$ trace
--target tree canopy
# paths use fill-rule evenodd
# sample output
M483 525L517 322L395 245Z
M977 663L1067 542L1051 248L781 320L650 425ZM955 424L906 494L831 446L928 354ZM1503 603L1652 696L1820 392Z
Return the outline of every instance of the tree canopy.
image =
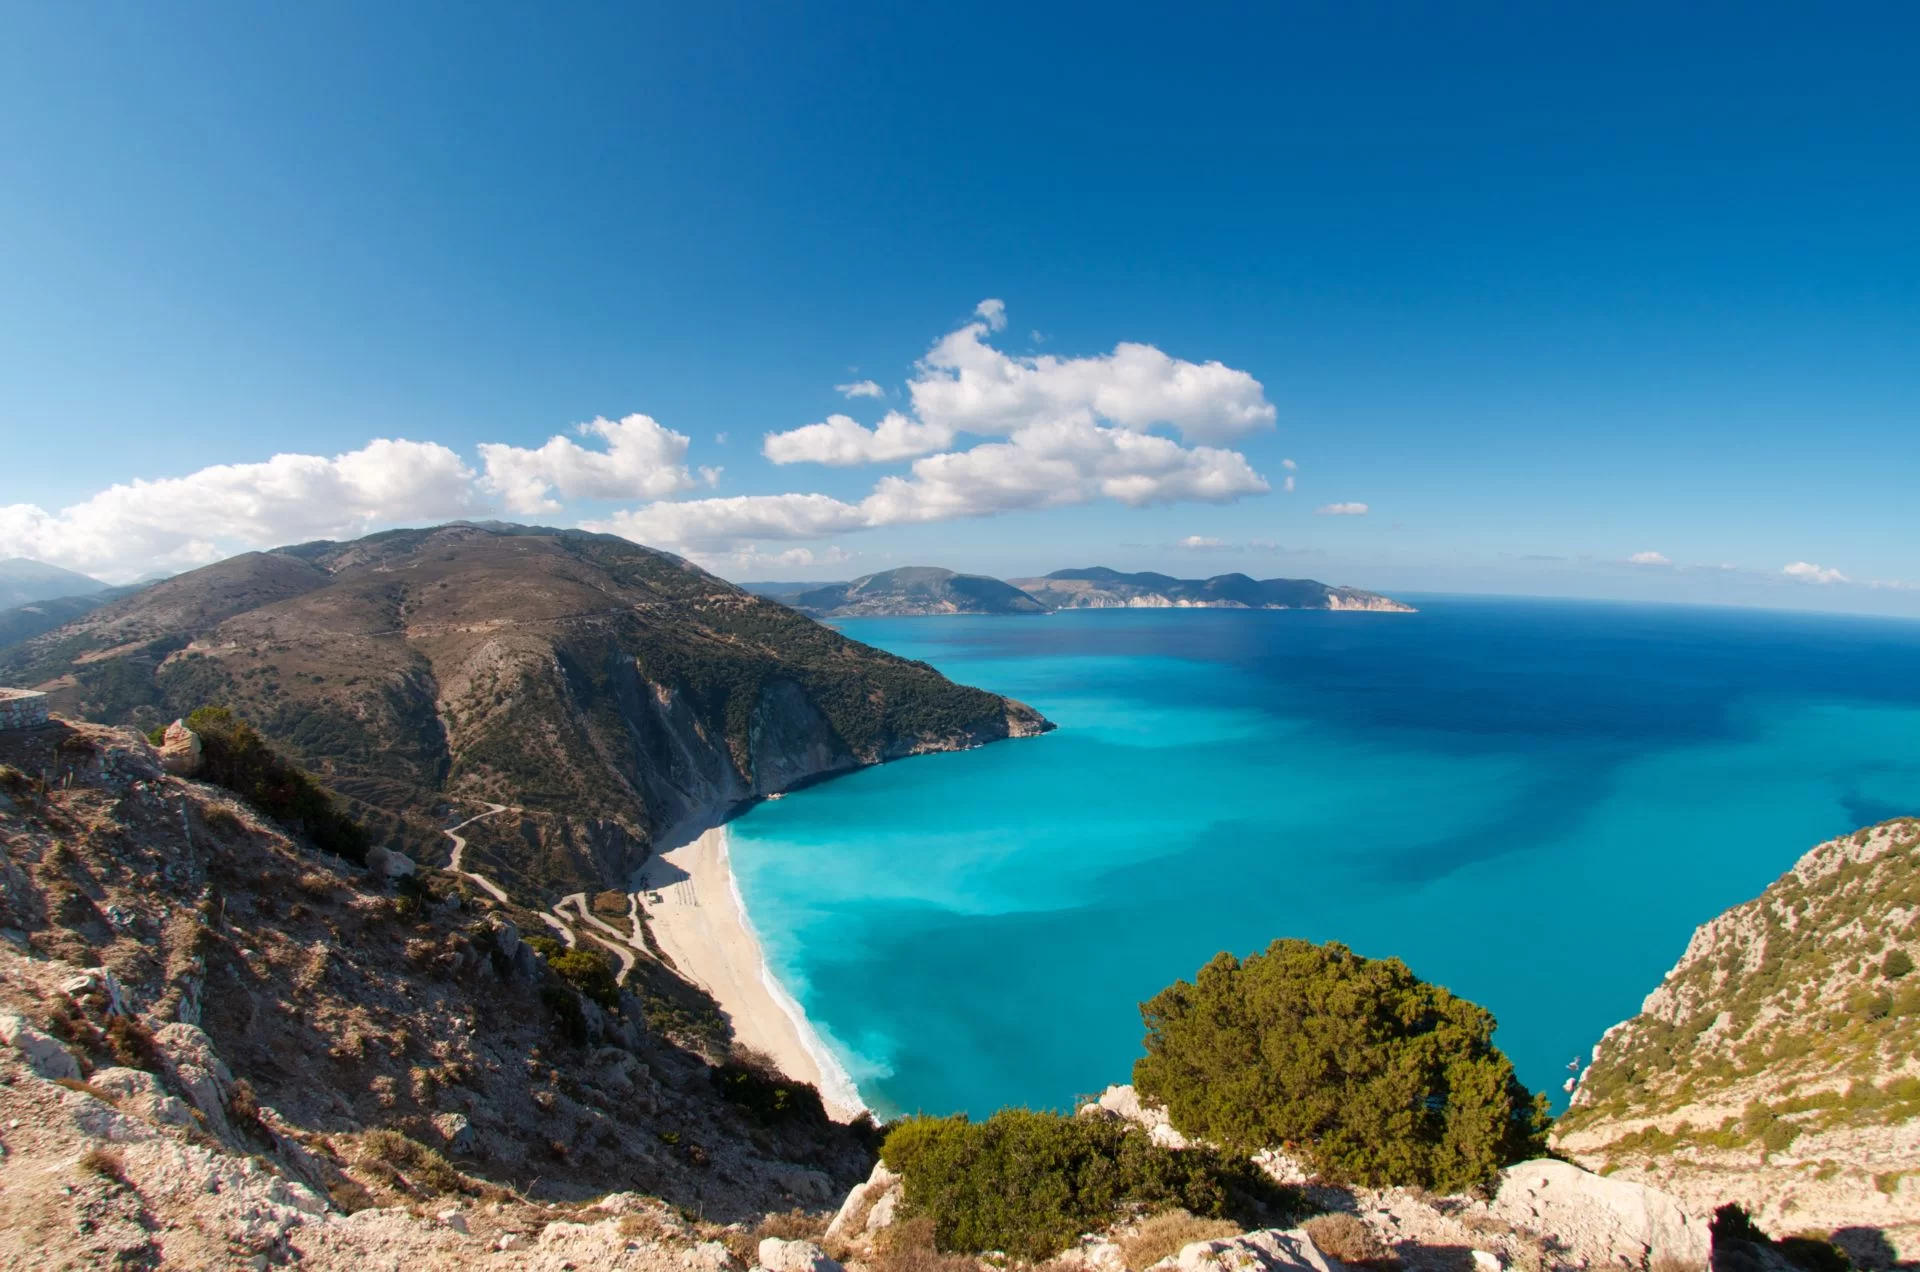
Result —
M1243 961L1223 952L1201 969L1194 982L1179 981L1142 1005L1147 1054L1134 1065L1134 1085L1143 1097L1164 1104L1179 1130L1244 1152L1283 1147L1327 1178L1373 1186L1400 1184L1455 1190L1489 1182L1501 1167L1543 1152L1547 1104L1521 1086L1507 1057L1492 1044L1495 1020L1485 1009L1415 977L1399 959L1370 960L1339 944L1286 939Z

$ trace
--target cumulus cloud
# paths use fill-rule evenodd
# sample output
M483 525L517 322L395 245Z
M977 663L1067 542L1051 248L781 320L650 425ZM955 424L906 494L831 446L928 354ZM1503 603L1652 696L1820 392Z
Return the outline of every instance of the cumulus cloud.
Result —
M845 414L832 414L823 422L780 433L767 433L763 443L763 454L774 464L809 462L832 466L849 466L892 461L936 451L952 443L953 431L940 426L919 423L898 412L888 412L879 425L869 430Z
M510 512L525 514L557 513L562 506L552 493L570 498L657 499L691 489L700 484L685 463L690 438L663 426L649 416L634 413L616 421L598 418L576 427L578 435L603 440L606 448L595 451L557 434L536 450L485 442L478 447L486 472L481 484L486 491L501 496Z
M1849 582L1848 577L1838 569L1829 568L1805 561L1798 561L1784 566L1782 572L1795 580L1814 584L1825 585Z
M1009 355L987 341L1006 324L1004 303L987 299L976 308L976 319L933 344L907 385L912 414L891 412L871 430L844 415L765 437L762 451L775 463L814 462L838 466L891 462L944 450L961 434L1016 438L1028 430L1082 424L1141 433L1164 424L1191 442L1220 443L1275 424L1276 412L1258 379L1217 362L1197 363L1173 358L1149 344L1121 343L1111 354L1077 358ZM876 384L839 385L848 396L881 396Z
M1293 493L1296 488L1296 478L1294 474L1290 473L1285 476L1282 486L1283 491L1287 493Z
M1282 465L1286 470L1291 471L1297 470L1298 466L1295 460L1285 457L1282 461Z
M758 545L748 545L736 551L717 553L687 553L688 557L703 567L717 573L743 578L757 571L786 571L819 570L853 560L853 555L838 546L829 546L818 550L800 547L776 551L762 551Z
M238 551L320 538L354 537L382 525L458 518L474 509L473 471L451 449L432 443L380 438L355 451L331 457L281 453L263 462L212 466L181 477L117 484L81 502L52 513L30 503L0 507L0 556L22 555L122 582L157 568L177 570L200 566Z
M588 525L649 543L687 546L691 551L733 551L758 540L820 538L859 529L988 515L1013 510L1066 506L1106 498L1134 507L1188 501L1222 503L1268 490L1267 484L1238 452L1207 447L1183 447L1172 439L1076 421L1026 429L1007 441L920 458L905 476L887 476L857 505L818 493L746 496L654 503Z
M1363 502L1341 502L1324 505L1315 509L1316 515L1329 516L1363 516L1369 514L1369 505Z
M1215 551L1227 549L1229 545L1224 539L1206 536L1190 535L1179 540L1176 546L1184 550L1197 551Z
M1650 550L1636 553L1627 558L1630 564L1645 566L1667 566L1672 564L1671 559L1659 552Z
M886 392L873 380L869 379L835 386L836 391L849 399L862 398L883 398Z

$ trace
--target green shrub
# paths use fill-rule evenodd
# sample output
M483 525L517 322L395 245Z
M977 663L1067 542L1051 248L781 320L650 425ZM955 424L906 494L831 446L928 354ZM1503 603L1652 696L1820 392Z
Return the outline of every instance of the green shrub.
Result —
M1911 973L1914 968L1914 960L1903 949L1896 949L1888 953L1882 964L1881 970L1884 977L1890 980L1897 980Z
M742 1047L736 1047L727 1061L711 1070L711 1082L722 1097L762 1124L770 1126L791 1123L825 1126L829 1120L816 1087L787 1078L769 1058Z
M569 985L586 997L609 1009L619 1006L619 990L613 965L607 956L593 950L573 949L560 951L547 959L549 967Z
M1372 1186L1415 1185L1451 1191L1488 1183L1502 1167L1542 1153L1547 1103L1521 1086L1508 1059L1491 1043L1496 1021L1485 1009L1416 978L1401 961L1363 959L1342 945L1283 939L1243 962L1223 953L1201 970L1194 983L1178 982L1141 1006L1148 1054L1134 1065L1134 1085L1143 1097L1164 1104L1180 1130L1244 1152L1284 1146L1329 1179Z
M892 1128L880 1150L884 1162L903 1177L908 1212L931 1220L939 1249L966 1252L995 1250L1038 1262L1071 1245L1081 1233L1110 1224L1130 1206L1179 1207L1205 1218L1231 1216L1252 1227L1299 1211L1299 1195L1273 1185L1250 1164L1207 1149L1172 1150L1154 1144L1142 1130L1115 1123L1007 1108L978 1124L964 1118L909 1118Z
M224 707L202 707L186 717L186 725L200 736L204 766L201 777L236 793L259 812L305 835L316 847L356 863L364 863L371 842L365 828L345 813L326 789L271 748L259 733Z

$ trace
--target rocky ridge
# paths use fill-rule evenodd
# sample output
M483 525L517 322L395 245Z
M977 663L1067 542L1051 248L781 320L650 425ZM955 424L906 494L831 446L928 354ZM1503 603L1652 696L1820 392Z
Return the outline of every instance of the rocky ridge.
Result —
M1056 571L1043 577L1010 580L1012 584L1052 609L1159 608L1300 609L1389 612L1414 612L1412 607L1390 598L1352 588L1330 586L1314 580L1286 579L1256 580L1242 573L1225 574L1203 579L1180 579L1152 572L1128 574L1102 567Z
M1823 1230L1870 1263L1920 1256L1920 973L1920 821L1903 818L1820 844L1758 897L1702 925L1639 1015L1607 1032L1555 1130L1556 1147L1584 1165L1665 1188L1701 1210L1736 1200L1772 1231Z

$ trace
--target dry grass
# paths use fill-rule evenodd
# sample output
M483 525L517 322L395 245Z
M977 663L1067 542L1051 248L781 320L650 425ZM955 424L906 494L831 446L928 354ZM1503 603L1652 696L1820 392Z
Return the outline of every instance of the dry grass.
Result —
M1189 1244L1220 1239L1240 1235L1243 1230L1230 1220L1197 1218L1185 1209L1174 1209L1154 1216L1142 1223L1135 1233L1121 1242L1122 1255L1127 1268L1134 1272L1140 1272L1170 1255L1176 1255Z
M866 1261L870 1272L981 1272L981 1261L969 1256L942 1253L935 1247L933 1223L929 1218L920 1217L897 1223L881 1231L876 1238L874 1256Z
M80 1170L113 1183L126 1183L124 1160L118 1152L94 1146L82 1154L77 1163Z
M758 1241L769 1238L821 1243L832 1216L812 1213L796 1208L789 1211L767 1214L753 1230L751 1235L757 1246Z
M1350 1266L1386 1267L1396 1261L1394 1254L1366 1223L1354 1215L1346 1213L1330 1213L1308 1220L1302 1227L1322 1252Z

